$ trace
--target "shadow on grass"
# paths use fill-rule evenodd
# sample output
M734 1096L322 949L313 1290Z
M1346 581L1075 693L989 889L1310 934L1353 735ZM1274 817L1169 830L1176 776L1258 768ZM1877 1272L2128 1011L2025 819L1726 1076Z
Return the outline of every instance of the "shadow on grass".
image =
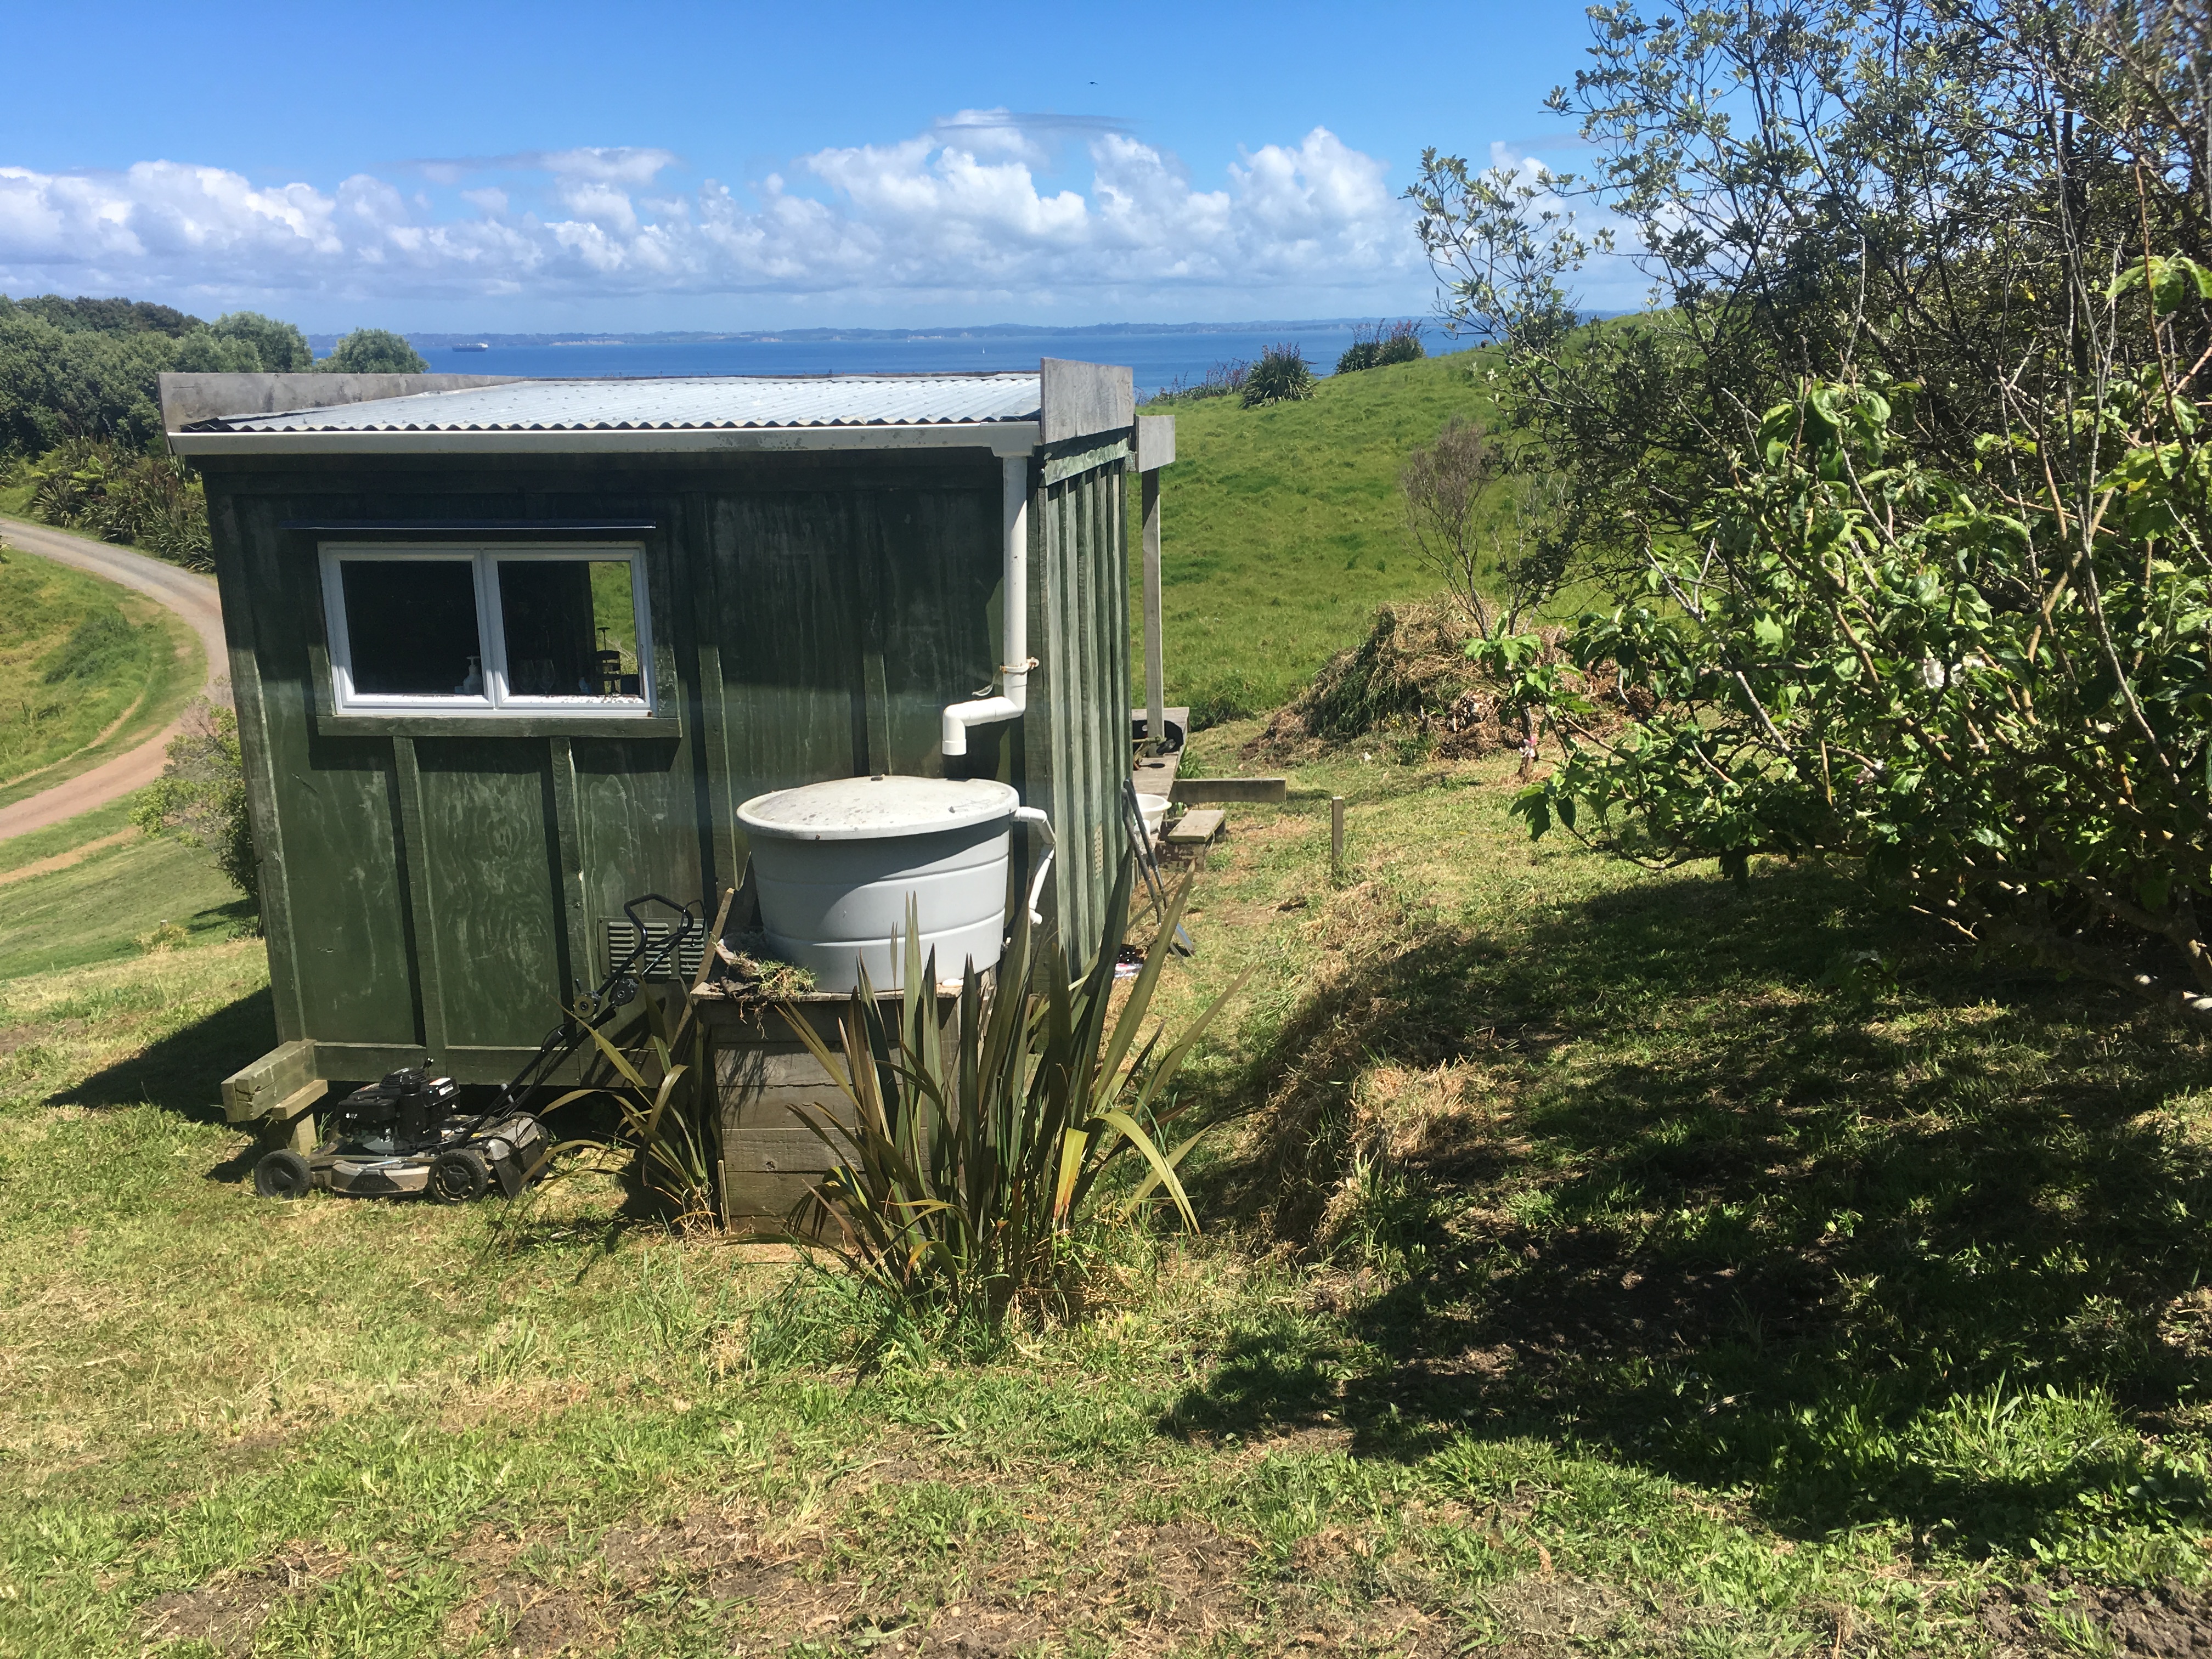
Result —
M2070 1529L2209 1526L2202 1461L2146 1452L2139 1431L2185 1429L2212 1351L2212 1170L2204 1151L2143 1116L2203 1075L2203 1040L2097 992L1987 974L1855 908L1840 882L1805 871L1767 873L1743 896L1717 884L1658 883L1602 896L1504 942L1416 923L1294 1012L1255 1071L1273 1083L1272 1147L1212 1194L1313 1248L1354 1231L1407 1271L1336 1319L1285 1313L1228 1335L1211 1379L1177 1403L1170 1431L1239 1433L1337 1414L1370 1455L1421 1457L1457 1436L1536 1435L1711 1486L1750 1488L1772 1522L1812 1534L1866 1522L1905 1522L1923 1541L2027 1553ZM1419 1127L1388 1152L1388 1177L1348 1205L1338 1176L1366 1136L1344 1081L1364 1065L1411 1075L1471 1058L1504 1087L1504 1112L1430 1103ZM1868 951L1930 965L1922 981L1866 996L1823 984L1824 970Z
M264 987L152 1043L137 1053L94 1073L54 1099L55 1103L96 1108L129 1107L146 1103L198 1121L222 1121L221 1083L223 1077L276 1046L270 991Z

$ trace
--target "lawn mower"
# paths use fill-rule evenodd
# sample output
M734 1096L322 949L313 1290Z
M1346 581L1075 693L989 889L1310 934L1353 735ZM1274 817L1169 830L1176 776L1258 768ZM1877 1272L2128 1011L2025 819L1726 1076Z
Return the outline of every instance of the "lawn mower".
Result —
M642 981L674 964L683 945L704 928L703 908L648 893L623 904L636 943L545 1038L534 1055L483 1109L471 1113L460 1106L461 1089L449 1078L434 1075L434 1060L395 1072L343 1097L328 1114L328 1134L307 1154L281 1148L264 1154L255 1166L255 1191L264 1198L296 1199L319 1188L361 1196L424 1195L441 1204L465 1203L483 1195L494 1182L511 1199L543 1172L551 1139L542 1121L523 1103L588 1036L636 997ZM637 908L656 903L675 913L677 921L656 939Z

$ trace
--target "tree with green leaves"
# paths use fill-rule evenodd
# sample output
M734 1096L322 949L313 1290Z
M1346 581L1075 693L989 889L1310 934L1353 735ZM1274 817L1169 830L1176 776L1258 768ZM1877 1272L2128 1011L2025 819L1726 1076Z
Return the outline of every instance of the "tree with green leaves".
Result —
M315 361L305 337L296 326L252 312L235 312L181 337L171 366L177 372L294 373L312 371Z
M1615 662L1640 717L1601 721L1549 672L1498 640L1478 644L1562 739L1564 763L1519 801L1538 834L1557 825L1655 865L1712 857L1740 874L1758 853L1852 860L1875 884L1978 945L2008 946L2211 1016L2212 774L2212 43L2203 12L2175 4L2102 12L2037 3L1756 0L1741 11L1598 9L1595 65L1558 97L1598 147L1588 180L1478 175L1431 156L1422 210L1458 319L1504 341L1504 404L1562 475L1583 568L1611 580L1617 603L1573 630L1572 657ZM1657 313L1594 330L1576 326L1568 281L1591 246L1564 216L1577 198L1607 210L1660 291Z
M161 431L157 377L173 361L177 341L152 329L105 333L86 328L60 328L26 306L0 310L0 453L41 454L70 435L106 435L137 448L155 440Z
M166 307L123 299L64 299L50 295L19 301L0 297L0 454L43 455L67 439L104 440L136 450L157 443L161 431L157 377L164 371L216 373L301 372L313 368L313 355L298 327L249 311L228 313L211 324Z
M418 374L427 372L428 364L403 336L386 330L366 328L355 331L340 338L331 356L313 364L316 372L359 374Z
M2033 423L2094 375L2095 292L2149 248L2212 261L2203 119L2207 24L2199 10L2167 0L2138 10L2103 10L2040 0L1759 0L1723 10L1683 0L1594 8L1591 65L1551 96L1556 112L1577 122L1595 158L1583 175L1490 168L1431 150L1412 195L1451 327L1504 343L1500 405L1563 476L1561 530L1580 573L1638 580L1649 552L1674 538L1696 538L1765 413L1808 380L1883 379L1919 388L1898 415L1923 459L1971 467L1981 434ZM1648 280L1655 307L1644 315L1582 326L1574 285L1589 258L1620 249ZM2131 372L2149 361L2145 340L2108 336L2113 363Z

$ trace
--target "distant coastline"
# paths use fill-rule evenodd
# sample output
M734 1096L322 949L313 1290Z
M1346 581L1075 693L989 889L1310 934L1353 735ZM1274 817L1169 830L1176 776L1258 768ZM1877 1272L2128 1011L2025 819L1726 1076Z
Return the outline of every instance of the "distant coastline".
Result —
M824 327L746 331L630 331L584 330L523 333L411 331L404 337L420 350L447 350L486 345L495 349L538 349L559 346L672 346L714 343L811 344L821 343L984 341L1007 342L1030 337L1108 339L1121 337L1284 334L1336 332L1390 319L1375 316L1209 323L1114 323L1064 326L1042 324L1008 324L888 329ZM310 345L326 353L340 337L339 334L308 334Z

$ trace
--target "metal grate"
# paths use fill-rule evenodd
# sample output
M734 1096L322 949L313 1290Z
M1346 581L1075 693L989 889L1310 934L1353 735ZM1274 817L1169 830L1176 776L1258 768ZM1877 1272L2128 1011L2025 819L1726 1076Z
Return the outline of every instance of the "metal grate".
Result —
M705 953L705 929L695 927L691 936L677 947L673 966L664 959L656 970L656 976L676 976L689 983L696 977ZM637 943L637 931L626 918L603 919L605 969L610 971L628 957ZM676 923L650 921L646 923L648 951L665 940L675 932Z

